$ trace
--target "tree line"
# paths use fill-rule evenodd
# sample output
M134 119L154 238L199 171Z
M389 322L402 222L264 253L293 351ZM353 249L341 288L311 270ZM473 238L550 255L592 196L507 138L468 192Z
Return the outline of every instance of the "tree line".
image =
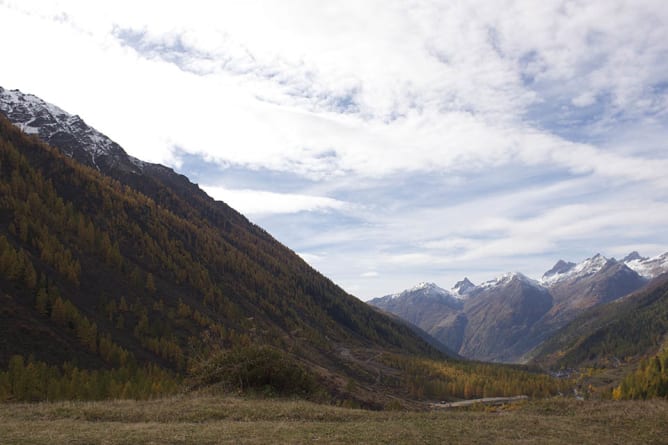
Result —
M668 398L668 349L664 349L662 352L652 357L643 359L639 364L636 370L626 375L620 384L612 390L612 395L614 400L627 399Z
M134 399L149 399L176 393L180 382L170 373L155 365L147 365L143 367L127 366L114 369L88 370L79 368L69 363L65 363L61 366L50 366L45 363L16 355L10 359L7 371L0 371L0 401L22 401L95 400L129 398Z

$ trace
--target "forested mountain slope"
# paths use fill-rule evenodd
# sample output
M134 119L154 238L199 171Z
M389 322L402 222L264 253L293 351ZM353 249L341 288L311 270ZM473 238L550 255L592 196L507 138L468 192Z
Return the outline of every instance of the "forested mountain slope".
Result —
M656 278L644 289L619 300L593 308L581 314L537 349L533 358L533 363L556 367L576 367L588 365L606 366L629 362L657 352L667 339L668 331L668 275L663 275Z
M69 362L84 368L103 368L150 363L183 374L190 358L212 348L266 343L287 352L304 363L347 375L350 365L340 351L355 348L369 348L438 357L439 353L408 328L379 313L348 294L306 264L298 256L223 203L216 203L182 177L167 177L162 182L137 175L135 179L152 196L79 163L32 137L28 137L4 118L0 117L0 326L0 365L4 368L15 353L54 365ZM186 188L169 184L186 181Z
M214 384L234 391L255 388L263 393L285 393L374 407L420 401L523 394L548 395L562 390L563 383L523 369L464 362L443 353L439 345L414 328L383 314L343 291L260 228L223 203L214 201L186 178L161 165L149 164L128 156L122 148L81 120L33 96L0 90L0 400L87 399L126 397L145 398Z
M602 380L608 390L612 387L611 396L616 399L644 399L656 397L668 398L668 273L656 278L644 289L613 302L595 307L583 313L538 348L533 359L534 364L555 369L596 369L605 376Z

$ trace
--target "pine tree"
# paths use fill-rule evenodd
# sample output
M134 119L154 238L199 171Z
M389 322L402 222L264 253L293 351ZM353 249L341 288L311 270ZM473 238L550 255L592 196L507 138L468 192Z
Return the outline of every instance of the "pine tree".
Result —
M148 273L146 277L146 281L145 288L149 294L153 295L156 291L156 289L153 275L152 273Z
M48 307L49 297L47 291L44 287L40 287L37 292L36 295L35 307L40 314L44 316L48 315Z
M37 273L34 268L32 263L26 254L22 250L21 254L23 266L23 281L27 289L34 289L37 284Z
M53 303L51 313L51 319L56 323L60 325L64 325L67 321L66 316L66 310L65 305L63 301L60 297L57 297Z

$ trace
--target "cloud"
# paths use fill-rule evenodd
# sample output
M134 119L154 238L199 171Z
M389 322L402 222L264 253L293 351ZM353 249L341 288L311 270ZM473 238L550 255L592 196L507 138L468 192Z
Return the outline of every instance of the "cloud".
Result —
M174 146L219 163L295 172L315 179L352 173L364 176L388 175L399 171L456 170L462 165L483 169L510 162L557 163L566 168L594 169L602 150L560 138L523 121L528 108L554 98L555 84L560 84L561 104L591 105L598 95L610 95L610 112L665 109L665 101L648 94L647 88L664 82L666 46L649 27L634 27L641 19L663 24L649 2L633 8L550 3L540 6L512 1L502 9L475 2L463 5L422 2L406 11L401 2L342 3L327 9L303 3L217 5L213 11L211 2L195 2L192 6L164 5L159 15L122 1L95 11L68 0L37 13L31 9L32 2L9 2L7 25L27 53L50 53L61 85L48 96L87 115L93 124L102 122L127 149L145 159L174 163ZM25 33L37 23L50 38L32 42ZM101 84L106 86L95 106L84 96ZM522 29L532 32L528 42ZM15 9L32 10L27 16ZM133 130L138 121L144 131ZM129 110L127 103L142 104ZM628 32L622 40L619 28Z
M596 102L596 97L594 93L590 91L588 91L580 94L576 97L570 101L577 107L586 107L591 105Z
M188 169L190 156L212 165L198 179L211 194L247 214L339 282L368 296L401 290L403 280L449 280L469 268L480 276L526 266L537 271L557 255L569 258L596 249L662 245L668 194L668 119L668 11L661 0L586 2L506 0L500 3L477 0L462 2L381 0L336 2L326 5L298 0L226 2L199 1L159 3L122 0L92 6L83 1L0 1L0 42L13 42L3 46L2 86L33 93L83 118L141 159Z
M305 261L315 267L316 264L324 258L323 255L319 255L311 253L298 252L298 255Z
M247 215L259 215L307 212L318 212L334 210L343 210L350 206L349 204L335 199L324 197L282 193L254 190L237 190L214 186L201 186L202 189L215 199L223 201L240 212Z
M360 275L363 278L376 278L380 276L380 275L378 272L374 271L367 271L369 272L365 272Z
M464 195L458 203L448 205L449 196L425 206L420 200L421 190L410 186L415 198L413 202L403 200L399 207L390 208L382 203L373 210L374 214L363 216L366 226L322 228L303 239L285 237L303 250L318 249L325 245L329 251L327 259L319 264L344 283L358 283L359 271L375 270L384 280L374 285L376 292L361 294L366 297L382 295L403 289L394 285L402 280L430 280L449 286L466 275L478 282L487 280L506 271L521 271L538 278L559 258L578 261L599 252L609 255L619 255L631 244L628 240L633 238L645 255L655 255L665 250L666 242L662 229L668 222L668 207L666 202L651 194L643 194L643 185L600 181L590 176L576 176L567 181L562 178L543 179L544 184L516 182L509 188L500 181L505 175L496 180L497 187L486 185L487 195L466 190L483 176L476 175L468 180L463 180L451 196Z

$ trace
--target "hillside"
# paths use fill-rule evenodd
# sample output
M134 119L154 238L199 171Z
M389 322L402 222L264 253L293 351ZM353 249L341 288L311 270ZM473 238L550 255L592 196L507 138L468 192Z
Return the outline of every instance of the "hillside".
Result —
M571 370L589 368L588 376L589 386L599 392L610 395L615 399L645 399L657 397L668 398L668 273L652 281L647 288L616 301L593 308L583 313L553 336L534 352L533 363L543 367Z
M461 311L463 307L463 300L455 297L449 292L431 283L421 283L415 287L395 295L390 295L372 300L369 303L420 328L445 345L453 351L459 351L467 321Z
M595 307L584 312L548 340L536 350L532 361L537 364L555 367L616 366L628 362L633 363L646 356L657 353L666 340L668 332L668 275L662 275L651 282L647 288L611 303Z
M510 274L488 286L484 286L473 296L467 299L464 309L469 321L460 353L465 357L473 357L477 359L507 362L517 362L519 357L527 350L535 346L535 339L528 335L533 327L552 307L553 299L549 292L522 274Z
M161 165L149 164L128 156L121 147L74 116L31 95L1 90L0 110L12 118L11 122L0 115L0 382L0 400L146 398L213 385L225 391L255 390L270 394L292 394L324 401L379 408L391 404L411 404L413 399L450 400L475 397L526 394L545 396L563 390L564 383L521 369L468 363L448 358L439 344L404 322L394 320L343 291L260 228L223 203L214 201L186 178Z
M79 163L24 133L0 116L0 347L0 367L5 368L14 354L49 364L70 362L87 369L153 364L183 375L191 358L221 348L265 343L285 352L334 386L339 378L372 379L343 353L352 349L390 351L438 357L439 353L401 323L395 322L349 295L303 262L298 256L223 203L216 203L184 178L168 173L161 180L135 175L136 189Z

